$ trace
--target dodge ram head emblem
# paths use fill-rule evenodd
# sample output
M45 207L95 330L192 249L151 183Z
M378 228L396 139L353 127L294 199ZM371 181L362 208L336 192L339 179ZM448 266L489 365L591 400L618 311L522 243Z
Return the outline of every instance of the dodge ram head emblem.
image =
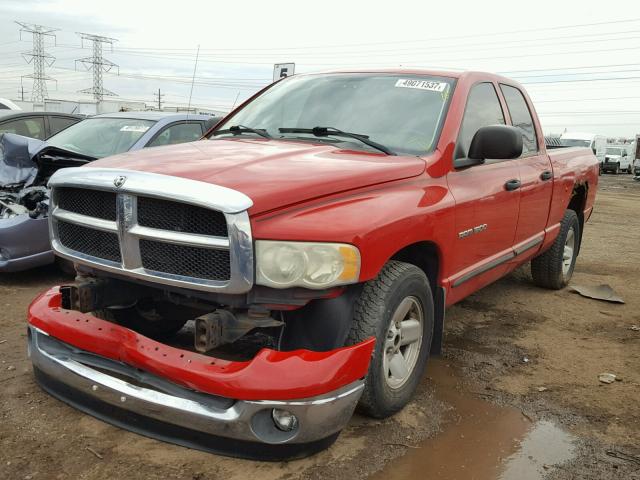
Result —
M125 176L119 176L114 179L113 183L116 188L119 188L123 186L126 181L127 177Z

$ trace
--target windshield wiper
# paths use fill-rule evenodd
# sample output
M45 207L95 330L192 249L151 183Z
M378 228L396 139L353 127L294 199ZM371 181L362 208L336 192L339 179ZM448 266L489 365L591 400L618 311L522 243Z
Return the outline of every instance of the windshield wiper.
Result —
M213 136L221 134L231 133L232 134L252 133L256 134L264 138L272 138L272 136L267 133L265 129L257 129L249 127L242 125L234 125L227 129L221 130L216 131L212 133Z
M311 134L317 137L334 136L340 136L354 139L363 143L388 155L395 155L397 154L387 147L374 141L369 139L369 136L355 133L347 132L331 127L321 127L317 126L313 128L279 128L279 133L306 133Z

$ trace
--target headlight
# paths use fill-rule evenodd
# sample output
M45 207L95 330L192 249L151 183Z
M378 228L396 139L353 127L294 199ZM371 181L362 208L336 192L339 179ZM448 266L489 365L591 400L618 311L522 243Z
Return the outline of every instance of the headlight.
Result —
M285 288L297 286L315 289L321 289L333 286L354 283L358 281L360 270L360 255L358 249L352 245L331 243L292 242L257 240L256 244L257 284L277 288Z

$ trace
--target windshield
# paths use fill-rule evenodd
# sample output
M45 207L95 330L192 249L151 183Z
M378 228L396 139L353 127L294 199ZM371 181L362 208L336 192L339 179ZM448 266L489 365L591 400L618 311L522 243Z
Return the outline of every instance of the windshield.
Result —
M327 127L367 136L371 140L399 154L416 155L426 154L434 149L438 134L453 87L454 80L449 78L405 75L339 74L330 75L292 76L273 86L219 126L217 131L240 125L247 128L263 130L273 138L294 138L321 141L309 132L282 132L278 129ZM350 148L372 149L365 144L349 138L329 135L320 140L335 143L349 143ZM234 134L230 133L209 137L215 139Z
M592 141L588 140L584 140L565 138L561 138L560 141L563 146L570 146L589 147Z
M148 120L119 118L90 118L71 126L50 138L47 142L50 145L93 157L100 158L128 151L151 126L157 122Z
M622 152L623 151L619 148L611 148L611 147L606 149L606 154L609 155L614 155L621 156Z

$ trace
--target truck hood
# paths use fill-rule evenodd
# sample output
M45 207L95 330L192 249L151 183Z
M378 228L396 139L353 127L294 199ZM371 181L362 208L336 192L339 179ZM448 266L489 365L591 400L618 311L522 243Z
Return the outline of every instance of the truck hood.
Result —
M150 148L109 157L91 163L86 167L118 168L169 175L210 183L237 190L249 196L255 205L249 211L253 214L257 214L319 197L419 175L425 171L425 161L418 157L393 156L359 151L344 150L332 145L284 140L235 138L229 139L206 140L160 148Z

